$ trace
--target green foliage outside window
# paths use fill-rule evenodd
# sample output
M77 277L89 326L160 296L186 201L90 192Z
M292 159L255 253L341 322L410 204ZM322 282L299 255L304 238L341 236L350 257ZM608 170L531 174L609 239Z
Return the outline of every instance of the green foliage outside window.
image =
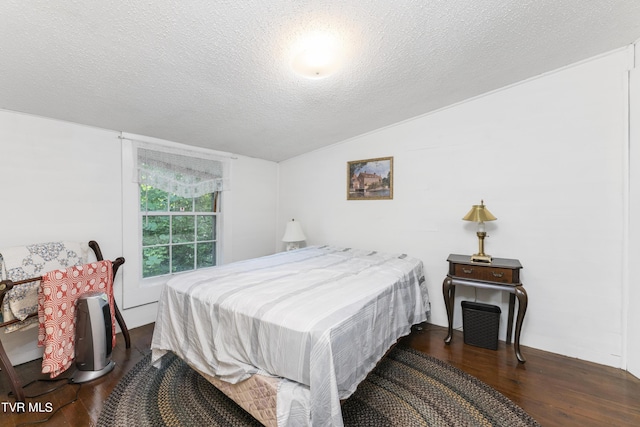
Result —
M142 272L144 278L208 267L216 265L216 233L217 217L214 211L214 193L195 198L183 198L146 185L140 185L140 208L142 220Z

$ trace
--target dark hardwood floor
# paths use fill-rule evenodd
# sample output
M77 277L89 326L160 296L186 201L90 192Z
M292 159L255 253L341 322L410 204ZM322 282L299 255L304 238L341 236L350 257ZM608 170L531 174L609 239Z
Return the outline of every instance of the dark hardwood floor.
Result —
M463 344L462 333L455 331L453 342L449 345L443 344L446 328L424 324L402 340L410 346L447 362L463 370L495 388L520 406L544 426L640 426L640 380L624 371L550 353L522 346L523 355L528 359L524 365L518 363L512 348L501 341L497 352ZM65 385L56 391L37 398L28 398L27 402L41 402L41 406L45 411L49 406L55 411L78 394L76 401L62 408L41 426L89 426L95 424L105 399L123 376L148 352L153 328L152 324L131 330L132 347L128 351L124 347L124 339L118 334L118 342L112 357L116 364L114 371L104 377L81 385ZM25 423L35 422L51 416L48 412L12 413L7 403L0 410L0 426L30 425ZM18 366L18 373L25 382L38 378L47 378L39 373L39 360ZM4 375L0 375L0 402L15 402L13 398L8 396L9 386ZM27 389L27 394L31 395L55 386L56 383L38 382Z
M522 346L521 350L527 361L523 365L517 361L512 345L508 346L501 340L497 352L464 344L462 332L455 331L451 345L445 345L446 328L427 324L422 331L416 330L404 339L413 347L461 369L493 387L517 404L544 426L640 426L640 380L625 371Z
M59 386L59 390L34 398L27 398L27 403L40 402L44 412L37 412L15 413L6 408L0 407L0 427L10 427L40 425L51 427L63 426L82 427L92 426L96 423L104 402L122 377L149 352L153 330L152 324L130 330L131 346L130 350L125 348L125 341L121 333L117 335L117 343L112 353L112 359L116 364L112 372L98 379L80 385L68 384L64 380L56 383L38 381L24 389L27 396L39 394L44 391ZM47 380L48 376L41 374L41 359L17 366L16 370L24 384L37 379ZM10 386L4 375L0 372L0 402L15 402L14 398L9 396ZM54 414L46 413L47 405L51 403ZM47 422L33 424L39 421L51 417ZM66 403L75 399L77 393L77 400L63 407Z

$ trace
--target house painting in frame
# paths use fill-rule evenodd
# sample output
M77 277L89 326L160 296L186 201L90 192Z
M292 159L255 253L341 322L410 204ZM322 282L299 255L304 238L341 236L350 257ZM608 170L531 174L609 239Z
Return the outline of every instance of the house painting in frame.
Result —
M393 198L393 157L385 157L383 158L378 158L354 161L349 161L347 165L347 200L389 200Z

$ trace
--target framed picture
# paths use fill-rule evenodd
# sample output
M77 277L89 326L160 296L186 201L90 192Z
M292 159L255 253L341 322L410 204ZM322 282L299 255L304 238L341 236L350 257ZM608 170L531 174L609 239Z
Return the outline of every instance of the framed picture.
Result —
M385 157L383 158L378 158L354 161L347 162L347 200L388 200L393 199L393 157Z

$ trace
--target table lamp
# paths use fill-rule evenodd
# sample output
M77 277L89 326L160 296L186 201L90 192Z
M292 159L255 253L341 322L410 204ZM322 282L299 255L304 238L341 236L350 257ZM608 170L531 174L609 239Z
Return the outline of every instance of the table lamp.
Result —
M307 240L302 230L300 223L293 219L287 223L284 235L282 241L287 243L286 249L287 251L297 249L300 247L300 242Z
M490 255L484 253L484 239L486 236L484 222L496 220L497 218L487 210L482 199L480 205L473 205L471 209L463 218L463 220L476 222L478 223L477 234L479 241L479 252L471 256L471 262L478 262L491 263L492 259Z

